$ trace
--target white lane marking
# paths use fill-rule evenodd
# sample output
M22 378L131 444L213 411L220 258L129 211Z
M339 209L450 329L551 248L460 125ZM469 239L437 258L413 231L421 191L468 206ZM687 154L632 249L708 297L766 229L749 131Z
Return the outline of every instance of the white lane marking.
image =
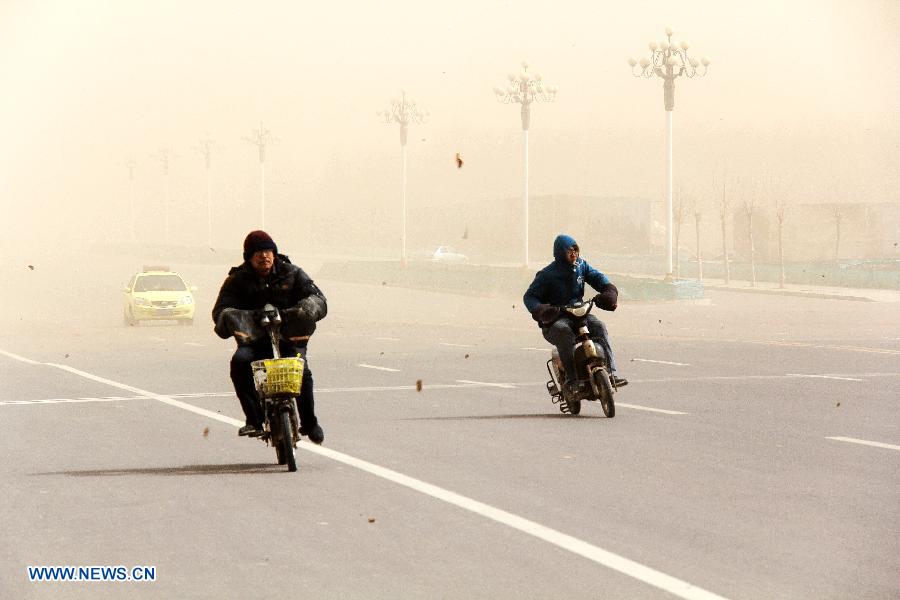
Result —
M837 437L825 437L827 439L864 445L900 451L900 446L878 442L871 441L853 438L836 436Z
M740 344L768 345L833 350L840 350L899 355L900 350L842 345L829 345L773 340L755 340L722 338L714 341L725 343ZM658 336L640 335L617 335L617 339L622 338L635 340L668 341L679 341L709 343L708 339L684 336L666 336L662 338Z
M726 600L725 598L681 580L569 535L503 510L423 481L337 451L310 444L302 444L302 449L353 467L479 515L542 540L633 578L687 600ZM52 363L39 363L26 359L26 362L56 367L89 379L121 389L144 395L169 405L237 427L244 425L241 421L132 386L117 382L63 365Z
M321 446L303 445L303 449L358 469L458 507L537 538L643 582L685 599L696 600L724 600L724 598L706 590L549 527L440 487L369 462Z
M45 399L23 400L0 401L0 406L9 405L55 404L66 403L110 402L127 400L144 399L148 399L139 395L134 397L101 397L93 398L89 397L81 398L61 398Z
M388 341L397 342L401 340L399 338L387 337L377 337L374 339L382 341Z
M540 348L528 347L524 347L520 349L522 350L531 351L535 351L546 352L551 351L547 348Z
M204 344L195 342L186 342L183 344L187 346L200 347L204 347Z
M378 370L392 372L400 372L400 369L391 368L387 367L377 366L364 363L357 364L360 367Z
M741 381L764 380L778 380L792 378L788 375L782 375L747 375L725 376L674 377L662 378L635 379L629 378L630 383L678 383L701 382L726 382ZM896 374L878 374L881 376L895 377L900 375L900 373Z
M392 391L399 391L418 390L417 386L413 385L407 385L403 386L384 386L354 387L314 389L316 393L328 393L367 392ZM479 386L468 384L464 385L450 384L429 384L423 387L423 391L426 388L430 390L437 389L451 389L474 388Z
M458 380L457 384L430 384L426 387L430 390L439 389L476 389L480 387L511 389L530 386L544 385L544 383L493 383L464 380ZM153 399L147 396L137 395L128 397L114 397L71 399L25 400L0 401L0 406L9 405L23 405L49 403L73 403L94 401L99 402L123 400ZM315 393L349 393L372 392L411 391L418 389L413 385L401 386L375 386L331 388L317 388ZM205 398L234 397L234 392L200 392L196 393L167 394L168 398ZM649 407L627 403L617 403L618 407L675 415L685 415L691 413Z
M668 410L649 407L627 403L616 402L616 407L622 407L654 412L673 415L683 415L690 414L684 412L678 411Z
M492 383L475 381L467 380L456 380L456 382L466 384L488 387L495 387L507 389L511 389L515 388L515 384L507 383Z
M440 342L440 345L452 347L457 347L470 348L475 346L467 344L462 344L450 343Z
M30 361L29 359L22 360L31 364L51 366L100 383L137 394L143 397L150 398L172 406L226 423L240 427L245 423L238 420L176 400L166 395L158 394L108 379L65 365L55 363Z
M814 378L851 381L864 381L863 379L844 377L835 376L827 375L805 374L788 373L786 377Z
M157 341L162 342L168 341L166 339L161 337L155 336L147 338L153 341Z
M2 354L6 356L25 363L35 365L42 364L32 360L6 351L0 350L0 354Z
M647 359L638 358L634 358L630 361L653 363L680 366L690 366L690 364L685 363L664 361Z
M839 350L855 351L872 353L889 354L900 354L900 350L880 348L861 347L842 345L825 345L797 342L792 342L769 340L751 341L746 342L753 344L772 345L794 347L800 347L820 349ZM737 341L735 340L727 340L730 341Z
M129 400L145 400L154 398L143 395L121 396L93 398L82 398L78 399L68 398L16 400L0 401L0 406L9 405L22 405L68 403L99 402L107 402ZM418 389L413 384L404 386L380 386L333 388L317 388L315 393L379 392L384 391L410 391ZM210 398L235 397L234 392L200 392L196 393L166 394L170 398ZM477 385L473 384L429 384L427 389L471 389L481 387L490 387L494 384ZM39 365L45 363L34 363Z

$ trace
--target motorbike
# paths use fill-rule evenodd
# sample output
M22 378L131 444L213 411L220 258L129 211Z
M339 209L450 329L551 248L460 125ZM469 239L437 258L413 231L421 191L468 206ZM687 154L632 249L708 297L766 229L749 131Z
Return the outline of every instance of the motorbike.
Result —
M586 322L587 317L594 305L594 300L571 305L560 307L561 314L568 315L574 322L578 332L575 343L575 369L579 384L578 391L571 395L565 391L566 375L557 349L553 348L547 367L550 377L545 385L553 403L558 405L563 414L579 415L582 401L599 401L606 417L611 418L615 417L615 408L614 395L617 388L610 376L604 351L591 340Z
M291 357L280 357L279 340L282 318L280 312L272 304L268 304L260 311L258 323L267 334L272 346L273 358L253 361L251 365L263 416L263 430L257 437L275 448L278 465L286 465L290 472L297 471L297 466L294 450L300 439L297 399L300 393L305 360L301 356Z

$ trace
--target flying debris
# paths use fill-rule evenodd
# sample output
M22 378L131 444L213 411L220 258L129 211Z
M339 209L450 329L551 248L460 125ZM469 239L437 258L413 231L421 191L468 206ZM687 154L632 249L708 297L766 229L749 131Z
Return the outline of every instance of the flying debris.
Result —
M457 152L456 155L456 160L457 168L459 169L463 167L464 163L459 152Z

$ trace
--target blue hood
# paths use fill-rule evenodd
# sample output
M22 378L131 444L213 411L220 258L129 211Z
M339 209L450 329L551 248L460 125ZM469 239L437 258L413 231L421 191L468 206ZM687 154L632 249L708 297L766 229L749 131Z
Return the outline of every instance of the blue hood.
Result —
M564 234L560 234L555 239L553 249L554 260L563 263L567 263L566 256L567 250L573 246L577 245L576 240L570 236Z

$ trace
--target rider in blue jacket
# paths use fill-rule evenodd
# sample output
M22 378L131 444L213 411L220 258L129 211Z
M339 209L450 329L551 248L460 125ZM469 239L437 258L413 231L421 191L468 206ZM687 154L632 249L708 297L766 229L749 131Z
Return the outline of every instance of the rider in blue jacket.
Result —
M544 338L556 347L565 370L567 391L571 394L578 390L574 361L574 347L577 334L571 321L562 314L559 307L576 303L583 299L585 282L599 292L594 298L596 305L603 310L616 310L618 291L606 275L598 271L580 257L580 250L576 241L571 236L560 234L554 241L554 261L539 271L523 297L524 304L541 328ZM606 326L591 313L586 319L591 338L605 351L612 380L618 388L627 384L627 380L618 376L615 359L609 343Z

